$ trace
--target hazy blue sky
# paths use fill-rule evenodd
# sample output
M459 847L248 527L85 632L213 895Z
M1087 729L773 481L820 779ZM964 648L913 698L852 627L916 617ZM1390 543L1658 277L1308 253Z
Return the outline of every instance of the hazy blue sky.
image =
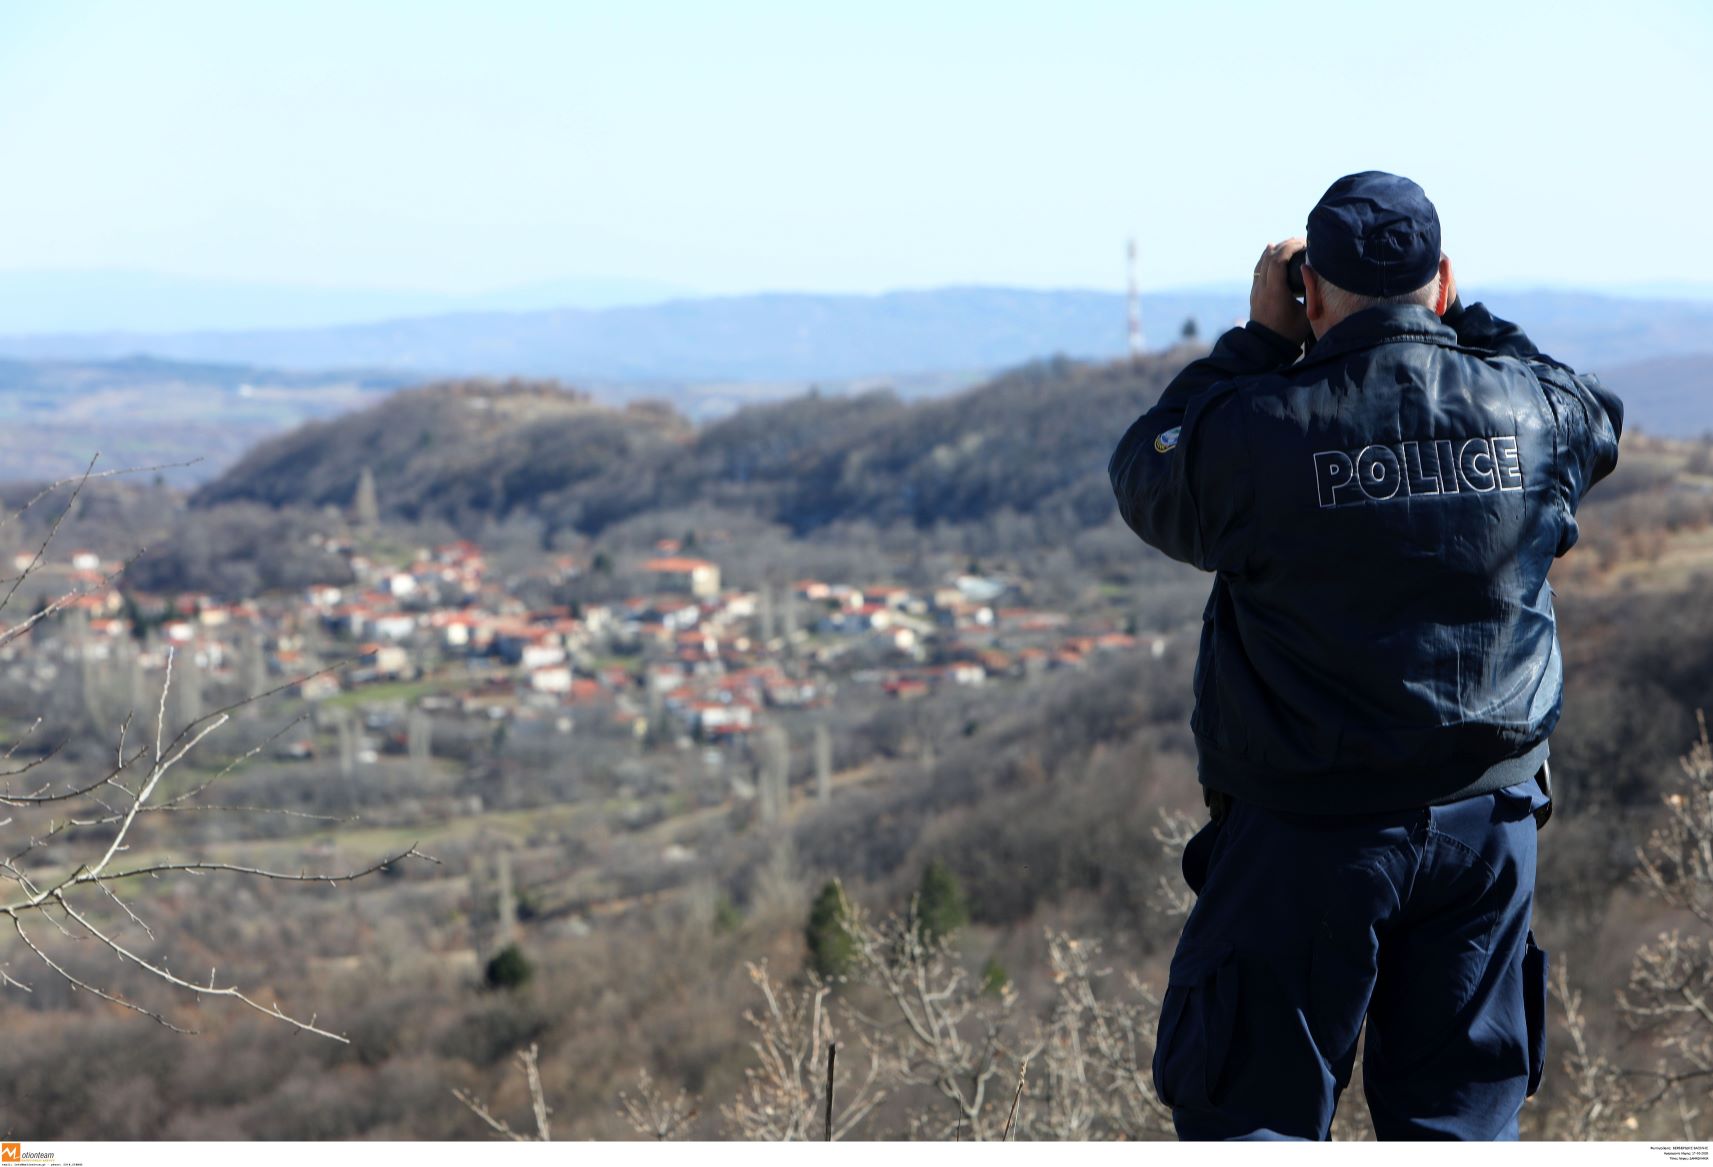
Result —
M1265 241L1295 232L1324 185L1349 170L1380 167L1416 177L1440 206L1447 247L1468 281L1606 286L1676 281L1713 284L1713 5L1700 0L1585 3L1070 3L716 3L245 3L10 3L0 10L0 269L129 269L217 279L464 292L570 277L617 276L715 292L773 289L871 290L956 283L1114 287L1126 235L1139 237L1146 288L1242 280Z

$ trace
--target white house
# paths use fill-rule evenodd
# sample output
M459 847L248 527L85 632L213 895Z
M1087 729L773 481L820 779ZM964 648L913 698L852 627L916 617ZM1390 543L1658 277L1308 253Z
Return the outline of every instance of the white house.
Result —
M643 564L643 570L656 576L662 588L671 591L685 592L698 597L716 596L720 590L720 571L717 565L709 561L679 556L650 559Z

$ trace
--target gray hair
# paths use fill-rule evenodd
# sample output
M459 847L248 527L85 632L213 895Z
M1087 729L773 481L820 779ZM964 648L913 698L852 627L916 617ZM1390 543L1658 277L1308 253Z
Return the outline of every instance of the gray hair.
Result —
M1329 314L1339 319L1369 308L1390 304L1413 304L1432 308L1436 305L1440 288L1440 277L1437 272L1427 284L1411 292L1389 297L1376 297L1357 294L1337 286L1316 272L1325 306Z

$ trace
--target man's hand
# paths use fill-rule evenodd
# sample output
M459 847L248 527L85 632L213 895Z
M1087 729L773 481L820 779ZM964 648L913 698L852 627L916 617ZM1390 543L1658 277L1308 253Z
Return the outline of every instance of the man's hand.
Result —
M1306 247L1306 239L1294 237L1268 246L1261 255L1253 274L1250 298L1250 319L1295 343L1303 343L1310 336L1310 327L1305 307L1296 300L1288 285L1287 266L1291 257Z

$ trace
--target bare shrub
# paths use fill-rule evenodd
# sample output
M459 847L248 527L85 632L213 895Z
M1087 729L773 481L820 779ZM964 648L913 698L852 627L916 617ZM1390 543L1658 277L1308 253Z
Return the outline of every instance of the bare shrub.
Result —
M1689 1141L1704 1137L1702 1120L1713 1097L1713 950L1702 927L1689 934L1673 927L1636 951L1627 982L1617 993L1617 1010L1632 1031L1649 1038L1657 1056L1651 1067L1627 1066L1595 1044L1583 1006L1583 993L1573 987L1562 961L1555 970L1550 992L1561 1010L1563 1030L1572 1047L1562 1061L1569 1080L1570 1104L1545 1119L1547 1133L1580 1140L1620 1139L1637 1135L1645 1115L1660 1129L1676 1128ZM1638 879L1657 902L1677 915L1713 928L1713 751L1704 714L1698 713L1699 737L1680 761L1679 789L1664 794L1665 820L1636 851Z
M700 1111L681 1087L675 1096L657 1085L645 1068L638 1072L634 1095L622 1092L619 1097L620 1113L637 1133L657 1141L666 1141L684 1137Z
M538 1046L532 1043L527 1049L518 1051L514 1057L526 1079L536 1133L520 1132L503 1119L496 1117L481 1099L465 1091L456 1088L452 1089L453 1096L499 1135L518 1142L551 1141L550 1117L553 1109L546 1102L539 1073Z
M1100 942L1048 933L1048 957L1057 997L1038 1060L1040 1088L1023 1114L1019 1131L1028 1138L1061 1140L1134 1139L1172 1134L1171 1111L1153 1091L1150 1072L1160 1000L1132 974L1127 979L1133 995L1129 1000L1105 999L1095 990L1111 971L1099 967Z
M1177 875L1175 868L1181 861L1185 848L1201 827L1201 823L1190 815L1176 810L1160 810L1159 823L1153 830L1154 837L1173 866L1157 876L1157 883L1149 904L1159 913L1170 918L1187 917L1195 902L1196 896Z
M924 1087L943 1102L912 1108L906 1120L912 1137L984 1140L998 1137L1004 1125L1005 1085L1017 1077L1023 1064L1040 1052L1045 1042L1039 1036L1021 1037L1015 988L1007 983L996 993L984 993L978 980L958 963L947 936L930 934L920 923L914 898L908 911L873 924L859 906L846 904L845 923L855 945L856 977L879 994L886 1017L859 1016L867 1027L885 1082L898 1088Z
M1573 988L1562 958L1554 969L1549 988L1562 1013L1563 1030L1571 1045L1563 1060L1570 1091L1570 1103L1548 1117L1547 1133L1580 1141L1620 1139L1635 1131L1639 1124L1633 1113L1633 1100L1622 1072L1595 1044L1590 1035L1588 1019L1582 1009L1583 993Z
M1713 1101L1713 945L1706 930L1713 929L1713 750L1704 713L1698 713L1699 736L1681 762L1680 788L1663 796L1666 818L1637 852L1641 882L1663 905L1703 925L1689 934L1673 928L1636 952L1628 983L1618 996L1619 1011L1633 1027L1652 1036L1659 1051L1657 1067L1636 1073L1651 1079L1652 1087L1640 1100L1641 1109L1650 1109L1670 1098L1676 1103L1686 1137L1698 1137L1695 1122Z
M757 1031L751 1046L761 1064L745 1071L745 1090L724 1112L733 1132L743 1139L769 1141L836 1140L847 1136L883 1099L886 1091L875 1084L881 1068L873 1047L869 1045L867 1074L841 1098L834 1087L834 1109L829 1128L824 1121L830 1089L826 1069L831 1050L837 1047L828 986L811 973L798 994L782 993L773 983L764 962L748 965L749 975L764 999L763 1012L746 1012L746 1018Z

